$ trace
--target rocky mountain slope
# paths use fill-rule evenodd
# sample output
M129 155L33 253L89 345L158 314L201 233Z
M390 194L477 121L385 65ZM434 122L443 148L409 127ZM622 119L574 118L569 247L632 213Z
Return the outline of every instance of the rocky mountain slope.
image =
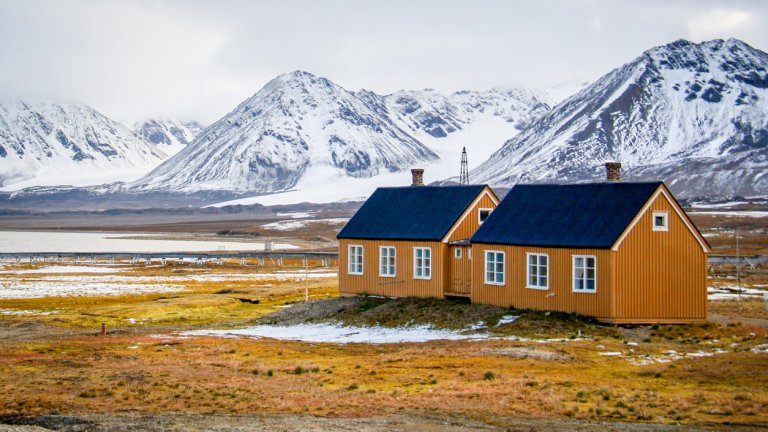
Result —
M296 71L277 77L223 118L206 129L187 148L132 185L139 190L175 190L179 191L222 190L241 192L270 192L335 183L348 183L353 179L370 178L381 174L399 172L417 165L436 165L441 161L435 140L461 130L486 111L508 125L505 134L513 134L549 108L532 94L521 91L460 92L447 97L433 91L402 92L384 97L368 91L351 92L326 79L304 72ZM454 149L457 157L461 151L459 147Z
M133 132L147 141L154 144L169 156L175 155L190 143L198 135L204 130L204 126L196 121L183 121L167 119L151 119L143 122L136 123L132 127Z
M103 174L110 176L121 173L136 173L133 178L155 166L167 157L162 151L137 136L124 126L106 117L86 105L60 102L32 102L13 101L0 103L0 186L36 179L44 183L46 179L63 182Z
M682 40L649 50L630 63L612 71L588 87L562 102L520 134L506 142L503 147L469 175L476 180L499 186L510 186L519 182L596 180L603 178L603 162L615 159L623 162L625 179L662 179L683 197L748 195L768 195L768 54L732 38L728 41L716 40L697 44Z

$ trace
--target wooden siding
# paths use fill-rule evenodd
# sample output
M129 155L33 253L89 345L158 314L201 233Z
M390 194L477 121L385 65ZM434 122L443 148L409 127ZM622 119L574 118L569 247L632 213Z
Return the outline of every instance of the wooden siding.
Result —
M449 271L446 258L449 252L449 245L439 242L371 240L339 239L340 250L339 259L339 290L344 295L366 294L394 297L433 297L442 298ZM430 247L432 251L432 277L428 280L413 278L414 268L413 255L415 247ZM379 277L379 246L394 246L396 250L396 277ZM362 245L364 250L363 259L363 275L348 275L348 245Z
M706 254L695 236L677 213L674 205L662 194L657 197L623 240L617 251L616 262L617 280L613 322L688 322L707 320L707 307L706 277L707 273ZM652 227L654 211L668 212L668 231L654 231Z
M479 209L495 209L498 203L494 202L495 197L491 197L492 192L486 187L481 194L480 199L475 205L469 207L469 211L465 213L463 219L460 219L457 226L451 227L455 229L450 234L446 242L451 242L461 240L466 240L470 238L480 226L479 222Z
M548 248L482 244L473 244L473 285L471 298L473 303L481 303L507 307L539 309L583 314L603 318L610 318L611 296L611 289L614 277L612 258L614 253L606 249L584 249ZM597 273L597 287L595 293L572 292L572 255L592 255L596 257ZM549 254L549 286L548 290L527 288L527 252ZM503 251L505 255L505 285L490 285L485 283L485 250Z
M451 246L449 249L449 279L447 280L448 286L445 293L452 294L464 295L468 296L471 294L472 280L472 259L469 258L471 246ZM461 251L461 257L457 258L455 254L457 249Z

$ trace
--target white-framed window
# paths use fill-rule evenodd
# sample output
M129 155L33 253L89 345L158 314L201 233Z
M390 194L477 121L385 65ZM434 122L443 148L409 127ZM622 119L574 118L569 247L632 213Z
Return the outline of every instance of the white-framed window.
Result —
M596 292L597 285L596 260L596 256L582 255L572 255L573 265L573 284L572 288L574 292L583 292L592 293Z
M359 245L348 245L348 274L355 275L363 275L363 246Z
M396 248L393 246L379 246L379 276L386 277L395 277L396 273Z
M414 247L414 279L431 279L431 248L425 247Z
M478 209L478 223L481 224L486 220L492 211L494 209L486 208L482 208Z
M663 212L660 211L652 213L652 231L669 231L668 222L668 212Z
M485 283L495 285L503 285L505 281L505 253L501 251L486 250L485 255Z
M461 248L457 247L458 248L455 248L454 254L455 258L460 259L462 258L462 252Z
M527 288L536 289L541 289L545 290L549 288L549 258L547 254L533 253L527 253Z
M468 249L468 253L467 256L470 261L472 258L472 249Z

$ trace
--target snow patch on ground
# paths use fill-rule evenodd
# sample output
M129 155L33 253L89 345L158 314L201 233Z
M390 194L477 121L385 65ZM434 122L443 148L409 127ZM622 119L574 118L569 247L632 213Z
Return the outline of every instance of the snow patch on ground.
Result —
M266 224L262 225L262 227L267 229L281 231L286 231L299 229L304 227L309 222L307 221L284 220L286 221L279 221Z
M59 312L54 310L47 311L39 310L27 310L5 309L0 309L0 315L13 316L40 316L57 314Z
M71 232L42 232L0 231L0 252L13 253L39 253L46 252L50 253L61 252L65 253L74 252L86 253L91 252L155 253L194 252L226 250L230 251L241 250L249 251L254 250L265 250L265 244L261 242L225 242L194 240L171 240L141 239L142 234L87 233ZM274 243L272 249L296 249L299 247L290 244Z
M521 316L510 315L506 315L499 319L499 320L496 325L496 327L498 327L507 324L514 323Z
M111 267L87 266L46 266L41 268L7 271L4 273L19 274L54 274L77 273L111 273L123 271L126 269L123 269Z
M404 328L360 327L326 324L299 324L291 326L277 326L263 325L237 330L201 330L185 332L182 335L200 336L271 338L277 339L321 343L335 343L339 344L356 343L380 344L397 343L410 343L425 342L435 340L471 340L488 339L490 335L478 333L466 333L447 330L440 330L427 326L417 326Z
M737 217L746 217L759 218L768 217L768 211L739 211L736 210L732 211L692 211L687 213L690 215L703 215L714 216Z
M314 271L306 272L300 271L298 272L257 273L251 274L220 274L198 275L188 276L188 279L199 281L226 281L235 279L242 280L288 280L295 279L299 280L304 278L305 276L310 279L331 278L339 277L337 272L319 271Z
M749 288L743 288L739 289L735 284L730 286L716 287L708 287L708 298L710 301L739 299L739 297L746 298L757 298L765 295L768 291Z
M296 219L309 218L315 215L315 212L278 212L275 216L282 217L289 217L293 219Z
M711 351L700 351L685 353L679 353L673 350L668 350L662 354L656 355L645 354L628 358L628 361L637 366L643 366L653 364L662 364L682 360L688 358L695 358L710 357L726 353L727 351L717 348Z
M0 279L0 298L5 299L56 297L98 296L132 294L140 294L156 292L175 292L183 290L178 286L169 285L158 283L135 283L141 278L121 278L112 276L100 277L63 276L65 277L45 277L37 279ZM169 282L169 277L162 280Z
M319 223L331 225L341 223L345 223L350 219L344 218L330 218L326 219L318 219L312 220L308 219L304 220L286 220L274 222L263 225L263 227L272 230L286 231L299 229L304 227L311 223Z

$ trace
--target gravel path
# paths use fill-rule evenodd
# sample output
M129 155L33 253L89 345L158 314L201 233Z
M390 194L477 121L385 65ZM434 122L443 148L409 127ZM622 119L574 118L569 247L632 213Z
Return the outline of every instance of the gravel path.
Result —
M661 432L670 431L713 431L717 430L750 431L761 430L757 428L719 425L715 426L684 426L653 424L600 422L593 423L570 420L530 419L522 418L495 418L492 425L456 416L445 416L401 414L384 417L354 418L328 418L305 415L282 414L276 415L247 415L140 414L136 415L117 415L41 416L20 420L24 425L0 425L0 432L43 432L53 430L63 432L119 432L138 431L159 432L163 431L184 432L209 432L227 431L250 432L265 431L348 432L352 431L367 432L425 432L512 431L516 432L557 431L607 432L614 431Z

